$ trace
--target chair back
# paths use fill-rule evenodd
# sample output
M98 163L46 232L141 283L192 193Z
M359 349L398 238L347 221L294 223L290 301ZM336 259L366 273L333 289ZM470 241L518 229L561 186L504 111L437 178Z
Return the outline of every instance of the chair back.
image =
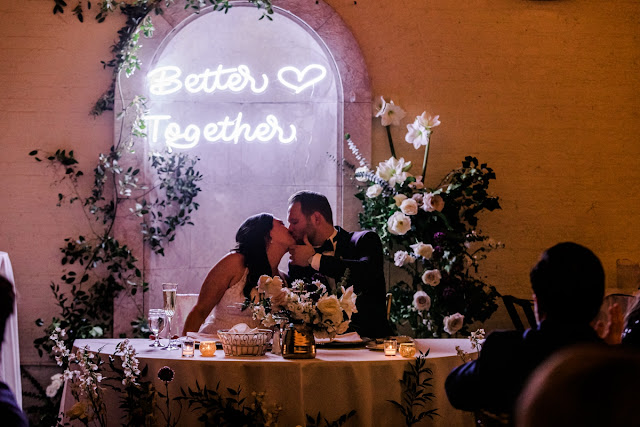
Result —
M184 324L188 315L197 302L199 294L176 294L176 309L173 321L172 331L175 334L181 335Z
M508 313L516 330L523 331L529 327L536 328L537 324L533 310L533 301L525 299L521 299L510 295L503 295L502 298ZM522 317L527 321L528 325L526 327ZM522 313L523 317L519 314Z

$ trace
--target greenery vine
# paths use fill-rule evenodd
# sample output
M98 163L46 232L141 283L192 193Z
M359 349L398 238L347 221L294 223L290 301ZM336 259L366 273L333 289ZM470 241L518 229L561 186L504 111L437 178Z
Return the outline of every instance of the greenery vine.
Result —
M416 358L414 363L410 363L408 369L404 371L403 377L400 381L403 390L402 395L402 401L388 400L399 409L405 420L406 426L411 426L417 423L426 417L432 418L438 415L437 409L424 409L426 403L433 400L434 394L429 389L433 387L433 371L425 365L430 349L427 349L426 353L421 352Z

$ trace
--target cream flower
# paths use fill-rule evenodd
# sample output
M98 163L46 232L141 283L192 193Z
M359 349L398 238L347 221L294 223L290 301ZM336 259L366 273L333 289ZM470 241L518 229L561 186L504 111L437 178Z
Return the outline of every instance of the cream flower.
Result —
M415 309L420 311L424 310L429 311L431 304L431 300L427 293L423 291L418 291L414 294L413 301L413 305Z
M412 198L410 198L405 200L401 203L400 208L402 212L403 213L407 215L416 215L418 212L418 206L417 201Z
M441 278L441 274L439 270L435 269L433 270L427 270L423 273L422 278L423 283L427 285L433 286L437 286L440 282Z
M283 281L279 276L271 277L267 275L261 275L258 281L258 292L265 293L267 297L271 297L279 293L283 286Z
M418 242L418 243L411 245L410 246L414 253L426 259L430 259L433 253L433 249L432 245L428 244L424 244L423 242Z
M406 251L397 251L394 255L394 264L399 267L415 262L415 258L412 256Z
M366 192L366 196L370 198L374 198L380 195L382 191L382 187L378 184L373 184L368 188Z
M445 203L443 199L439 194L428 193L424 195L422 209L427 212L431 212L436 211L440 212L443 210Z
M353 291L353 286L350 286L345 290L343 286L342 291L342 295L340 299L340 305L341 307L347 315L350 320L353 313L357 313L356 302L356 295Z
M388 230L391 234L398 235L404 235L410 230L411 226L411 219L407 216L401 212L395 212L388 220Z
M398 106L391 100L387 103L381 95L380 100L381 102L375 107L379 107L374 117L381 117L381 124L384 126L395 125L399 125L401 120L406 116L406 112Z
M342 308L338 299L335 295L331 295L327 296L326 295L321 297L318 301L317 306L318 311L322 314L323 321L329 321L335 325L339 324L343 319Z
M393 198L397 207L400 207L402 203L406 198L407 200L407 196L403 194L398 194L394 196L393 197Z
M444 331L451 335L455 334L457 332L462 328L464 321L464 316L459 313L456 313L450 316L446 316L443 321L444 327Z
M427 115L425 110L421 116L417 116L415 120L412 124L407 125L407 129L408 131L404 139L409 143L413 144L415 149L418 149L419 147L428 145L432 128L440 124L439 116L432 117Z

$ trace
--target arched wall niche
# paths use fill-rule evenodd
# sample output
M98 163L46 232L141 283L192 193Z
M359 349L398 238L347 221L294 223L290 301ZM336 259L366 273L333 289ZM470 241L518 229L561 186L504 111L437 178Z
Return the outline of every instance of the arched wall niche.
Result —
M187 150L201 159L198 168L204 176L198 201L202 207L193 215L194 226L185 227L166 249L164 257L149 253L140 240L132 246L143 258L146 280L150 285L147 306L154 307L161 305L160 283L175 282L179 284L179 293L197 293L208 271L234 244L235 231L246 217L266 210L285 220L288 196L299 189L310 189L327 194L334 210L334 222L356 230L359 202L353 196L355 188L343 175L334 158L356 162L343 139L345 131L354 135L364 156L371 158L371 96L368 72L356 41L337 13L328 4L287 0L274 2L273 21L259 20L261 12L247 2L235 2L227 15L206 9L197 16L186 10L169 10L162 15L152 17L155 29L153 37L142 41L138 54L142 66L130 79L122 76L117 85L115 115L136 96L143 95L149 100L150 113L147 145L138 151L139 161L149 179L152 173L145 159L150 152L165 148L166 139L168 123L176 123L183 132L191 123L201 132L197 143L192 148L194 138L175 138L173 150ZM243 91L222 90L218 86L213 92L197 91L192 84L187 94L184 76L203 72L204 63L212 70L222 64L224 74L229 68L247 65L256 90L252 92L250 80ZM226 142L221 139L234 133L231 125L226 132L209 133L210 140L204 138L206 123L238 119L238 112L252 132L236 133L237 141ZM282 131L262 134L276 135L265 142L245 140L262 124L274 126L268 115L275 116ZM137 235L138 223L133 220L120 223L117 234ZM312 68L303 74L303 65L318 64L326 69L326 78L301 87L321 74L321 68ZM116 301L116 312L132 312L136 307L128 300ZM256 43L281 28L281 36L263 45ZM179 78L173 68L161 68L174 66L178 56L183 64ZM115 325L116 333L129 328L128 320ZM158 94L160 87L174 89L179 86L180 90L167 94ZM118 139L121 123L116 120L114 135ZM295 127L296 139L280 143L293 135L291 126ZM170 77L164 80L152 79L161 75ZM205 56L210 62L195 63ZM298 72L282 68L294 66ZM115 319L131 319L126 314Z

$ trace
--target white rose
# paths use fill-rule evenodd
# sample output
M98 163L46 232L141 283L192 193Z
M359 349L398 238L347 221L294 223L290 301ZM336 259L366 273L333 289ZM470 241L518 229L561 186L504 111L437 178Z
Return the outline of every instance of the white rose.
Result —
M355 172L356 174L356 180L362 182L364 182L368 180L367 176L363 176L369 172L369 168L366 166L361 166L363 167L358 167Z
M433 253L433 249L432 245L428 244L425 244L421 242L420 242L410 246L414 253L426 259L430 259Z
M347 315L350 320L352 314L357 312L356 303L356 295L353 291L353 286L351 286L346 289L342 288L342 295L340 299L340 305L341 307Z
M422 209L427 212L431 212L436 211L441 212L444 207L444 201L439 194L428 193L423 196L423 204Z
M398 235L404 235L410 230L411 226L411 219L407 216L401 212L395 212L388 220L388 230L391 234Z
M418 205L416 201L412 198L411 199L407 199L402 202L400 208L403 213L407 215L416 215L418 212Z
M381 186L377 184L373 184L368 188L366 192L366 196L370 198L374 198L380 195L382 191L382 187Z
M394 198L397 207L400 207L402 203L406 198L407 200L407 196L403 194L398 194L392 197Z
M459 331L462 328L464 320L464 316L459 313L456 313L452 315L445 317L443 322L444 326L444 331L452 335Z
M423 310L429 310L431 305L431 300L427 293L423 291L418 291L414 294L413 301L413 305L415 309L420 311Z
M394 264L399 267L401 267L406 264L409 264L415 262L415 258L412 256L406 251L397 251L394 255Z
M435 269L433 270L427 270L423 273L422 278L423 283L431 286L435 286L439 284L441 279L441 274L439 270Z
M326 295L319 299L317 304L317 308L322 315L324 321L330 320L334 324L339 324L343 319L343 314L340 302L335 295L326 296Z

